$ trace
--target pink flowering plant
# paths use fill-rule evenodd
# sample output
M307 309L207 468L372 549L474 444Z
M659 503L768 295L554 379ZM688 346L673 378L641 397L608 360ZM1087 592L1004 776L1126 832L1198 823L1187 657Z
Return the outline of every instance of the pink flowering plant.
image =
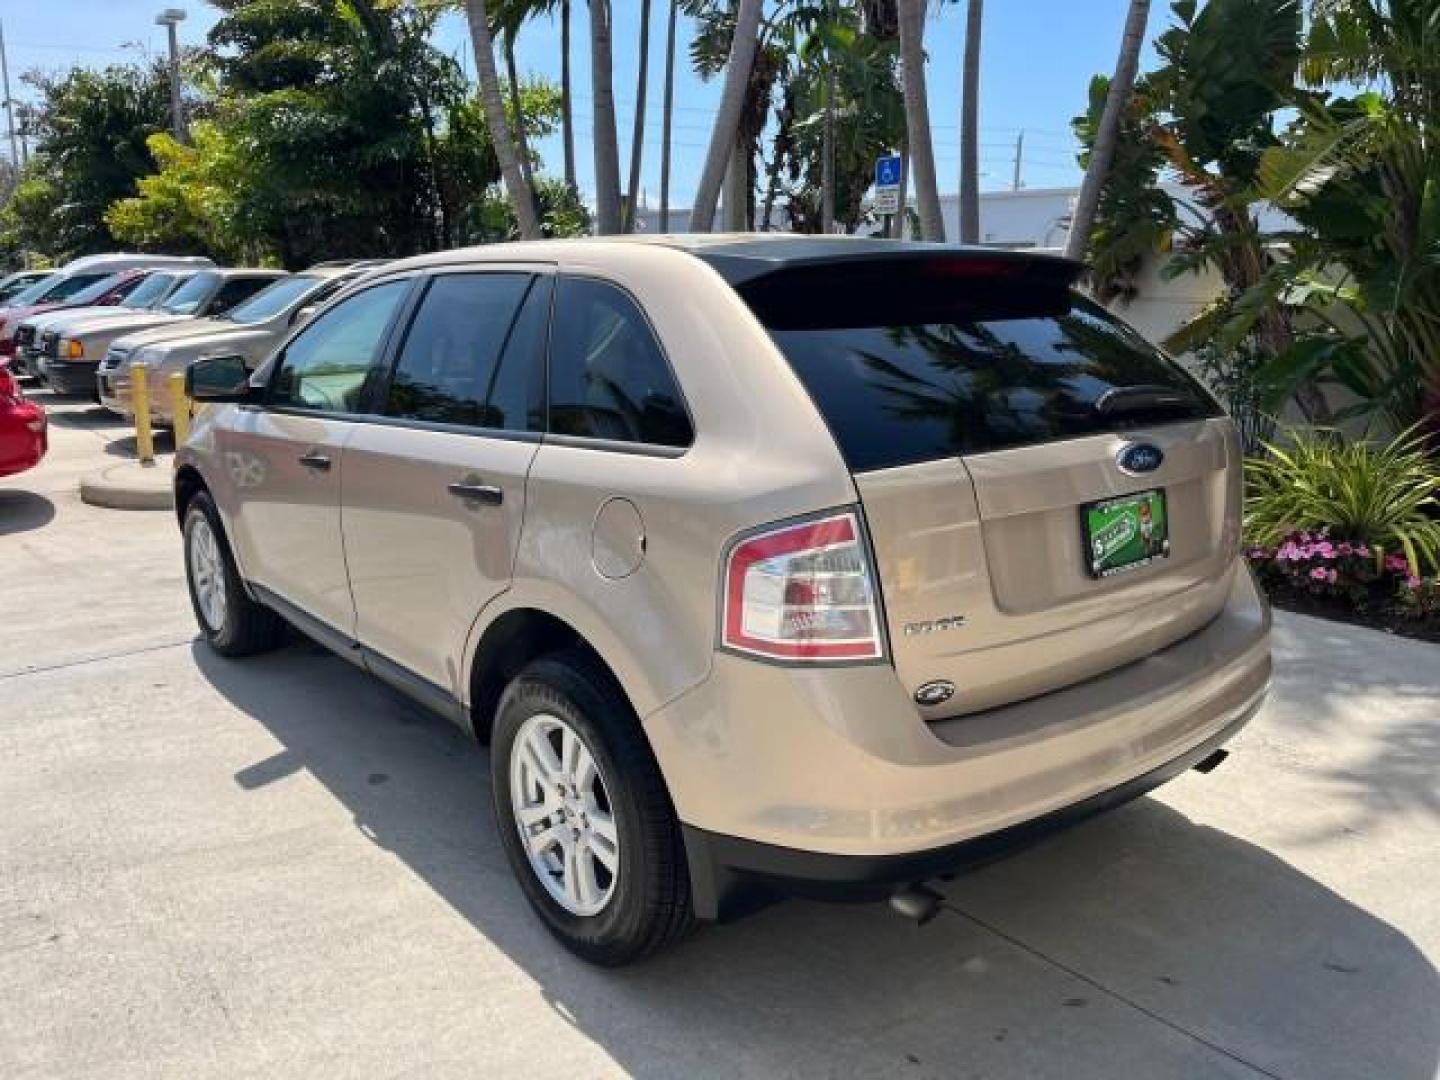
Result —
M1286 534L1277 545L1253 545L1247 549L1247 557L1263 580L1273 588L1277 586L1321 598L1344 601L1360 609L1368 608L1394 589L1397 576L1409 572L1404 557L1391 556L1378 561L1374 551L1366 544L1332 538L1326 529L1316 531L1300 531Z

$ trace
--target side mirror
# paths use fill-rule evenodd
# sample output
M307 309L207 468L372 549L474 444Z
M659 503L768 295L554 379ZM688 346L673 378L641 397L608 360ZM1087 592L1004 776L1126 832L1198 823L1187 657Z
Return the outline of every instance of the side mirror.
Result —
M188 397L197 402L219 403L224 402L243 402L253 400L255 393L249 383L250 373L241 355L224 355L204 358L188 366L185 373L185 390Z
M293 327L298 325L306 321L314 314L317 305L310 304L302 306L296 309L292 314L290 318L289 325Z

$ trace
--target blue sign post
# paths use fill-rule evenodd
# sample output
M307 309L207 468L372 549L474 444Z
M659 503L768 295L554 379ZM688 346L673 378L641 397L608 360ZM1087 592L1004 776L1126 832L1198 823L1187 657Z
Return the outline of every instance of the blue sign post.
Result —
M876 213L884 215L893 215L899 211L899 198L902 170L901 155L893 154L877 158L875 164L875 190L873 206Z

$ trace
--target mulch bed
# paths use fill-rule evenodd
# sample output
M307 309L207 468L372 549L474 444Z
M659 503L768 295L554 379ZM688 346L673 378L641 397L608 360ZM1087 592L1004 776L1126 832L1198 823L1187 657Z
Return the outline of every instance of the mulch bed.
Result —
M1414 618L1383 610L1358 610L1350 605L1301 592L1276 588L1272 583L1266 587L1272 605L1279 609L1356 625L1390 634L1440 644L1440 617Z

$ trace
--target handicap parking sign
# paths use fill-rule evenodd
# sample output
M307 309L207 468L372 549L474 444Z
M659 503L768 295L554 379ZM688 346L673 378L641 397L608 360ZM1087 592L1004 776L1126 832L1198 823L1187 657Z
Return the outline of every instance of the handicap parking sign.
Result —
M898 154L877 158L875 164L875 187L880 190L891 188L898 190L901 180L901 158Z

